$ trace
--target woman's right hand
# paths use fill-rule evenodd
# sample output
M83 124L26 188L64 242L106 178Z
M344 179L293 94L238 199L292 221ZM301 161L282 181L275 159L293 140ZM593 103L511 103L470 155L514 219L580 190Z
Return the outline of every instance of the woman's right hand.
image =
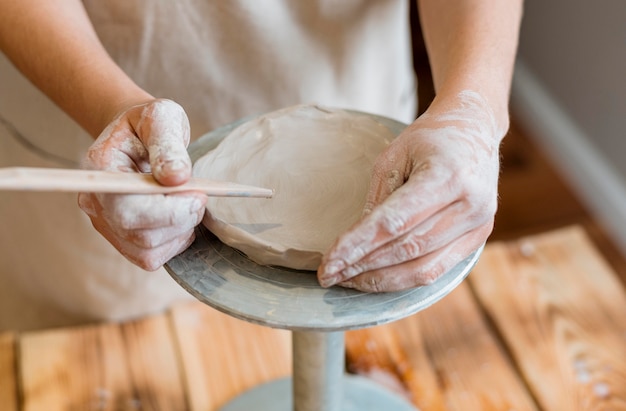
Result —
M161 195L131 195L84 193L79 194L79 205L91 220L94 227L126 258L141 268L152 271L157 269L170 259L187 248L194 239L194 227L200 223L204 214L206 198L202 193L184 193ZM155 99L148 102L127 108L108 125L89 149L83 163L83 168L133 173L151 173L159 183L170 186L184 184L191 177L191 161L186 150L189 140L189 124L186 114L181 106L171 100Z

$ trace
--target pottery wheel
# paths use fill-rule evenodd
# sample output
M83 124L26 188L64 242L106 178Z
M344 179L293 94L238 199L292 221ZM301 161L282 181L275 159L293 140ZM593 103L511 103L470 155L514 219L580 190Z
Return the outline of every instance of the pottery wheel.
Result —
M451 270L430 285L394 293L366 293L336 286L326 289L319 286L315 272L257 265L242 253L224 244L205 228L199 225L196 229L196 240L188 249L168 262L164 267L180 285L199 300L216 309L237 318L270 327L301 331L339 331L369 327L397 320L417 312L433 304L446 295L465 279L477 261L482 249L477 250ZM214 147L236 127L250 118L246 118L208 133L192 144L188 150L193 162ZM407 125L383 117L374 116L376 120L386 125L396 134L400 133Z

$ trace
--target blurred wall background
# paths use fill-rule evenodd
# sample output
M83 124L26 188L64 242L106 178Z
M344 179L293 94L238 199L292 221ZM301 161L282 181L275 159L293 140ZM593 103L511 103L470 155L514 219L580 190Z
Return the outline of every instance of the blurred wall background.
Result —
M626 0L525 0L518 58L512 93L512 112L546 152L581 198L614 238L626 255Z

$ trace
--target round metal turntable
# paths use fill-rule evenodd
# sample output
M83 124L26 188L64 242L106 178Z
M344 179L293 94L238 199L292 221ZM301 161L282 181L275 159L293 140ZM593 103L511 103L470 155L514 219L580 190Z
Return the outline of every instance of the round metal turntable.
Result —
M433 304L454 289L467 275L477 259L479 252L475 252L460 264L446 273L431 285L394 293L366 293L337 286L326 289L320 287L314 272L275 267L262 266L249 260L244 254L224 244L205 228L201 226L196 229L196 240L187 250L167 263L166 268L179 284L199 300L222 312L243 320L275 328L303 331L339 331L369 327L397 320L417 312Z
M266 326L291 330L293 339L293 377L268 383L244 393L227 404L221 411L248 411L252 409L260 411L358 411L392 409L396 411L416 410L409 402L365 378L344 374L344 331L374 326L403 318L426 308L445 296L464 280L477 261L482 247L430 285L394 293L366 293L336 286L326 289L319 287L315 272L257 265L242 253L222 243L205 228L201 226L196 229L196 240L188 249L168 262L165 267L175 281L199 300L216 309L239 319ZM217 144L246 118L205 135L190 146L189 153L194 162ZM406 125L384 117L372 116L398 134Z

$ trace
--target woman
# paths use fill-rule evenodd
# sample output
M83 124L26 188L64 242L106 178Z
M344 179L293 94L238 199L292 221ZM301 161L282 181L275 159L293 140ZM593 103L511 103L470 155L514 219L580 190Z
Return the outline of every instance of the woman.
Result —
M414 121L416 90L411 63L408 4L394 0L253 1L186 0L178 2L69 0L51 3L43 0L0 0L0 47L17 69L95 139L82 161L83 167L133 172L150 170L163 185L183 184L190 176L190 162L185 150L188 140L238 118L304 102L311 102L385 115L411 124L377 161L363 219L339 239L325 257L317 273L321 286L339 285L369 291L390 291L428 284L483 243L491 232L497 202L498 146L508 127L508 99L521 12L521 1L473 0L421 0L418 5L437 96L424 114ZM103 243L67 203L67 196L57 203L2 194L2 218L7 220L0 265L2 312L14 312L27 304L33 315L0 319L0 327L32 328L95 319L127 319L161 309L184 295L159 267L188 246L204 211L204 197L192 194L161 196L79 195L79 203L95 227L117 251ZM14 142L2 141L3 162L51 166L47 159L34 159Z

